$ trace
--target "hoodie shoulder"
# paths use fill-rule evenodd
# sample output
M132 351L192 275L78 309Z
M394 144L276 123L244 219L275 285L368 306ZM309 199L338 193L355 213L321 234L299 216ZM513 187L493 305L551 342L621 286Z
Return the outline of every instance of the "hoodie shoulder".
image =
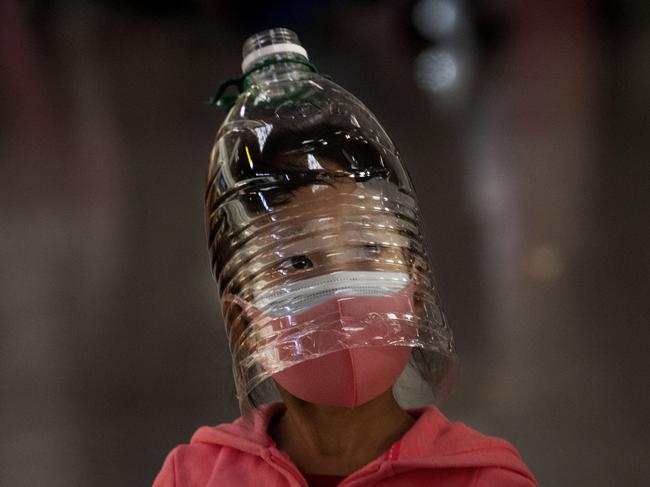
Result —
M203 426L197 429L193 435L189 444L182 444L177 446L168 454L160 471L154 480L153 487L179 487L187 485L207 485L221 459L223 447L239 445L243 450L255 451L255 447L251 445L253 436L243 423L241 417L231 423L225 423L214 426Z
M440 456L458 455L481 450L499 450L517 452L509 442L499 438L487 436L471 428L460 422L452 422L440 411L436 407L432 406L416 412L419 416L413 428L407 432L403 439L403 451L408 456L414 457L423 456L428 457L433 455Z
M197 444L182 444L173 449L168 455L160 471L154 480L153 487L174 487L186 485L206 485L211 474L217 457L219 446L203 444Z
M437 439L443 449L447 452L457 454L483 450L497 450L503 452L508 452L518 457L518 453L511 443L501 438L486 435L460 422L450 423L448 420L445 425L440 429Z
M445 453L449 454L458 458L459 462L473 464L479 468L480 473L477 478L476 487L498 485L505 487L511 486L516 487L535 486L534 478L515 447L508 441L498 437L488 436L461 423L450 423L448 428L442 431L439 439L445 446Z
M485 435L459 422L452 423L434 406L423 411L414 429L406 434L403 440L403 452L400 456L400 463L404 462L413 466L417 465L421 467L467 469L475 472L475 487L484 487L494 485L518 487L536 486L534 478L513 445L504 439Z
M183 487L203 485L251 485L287 485L287 476L291 476L287 469L273 458L269 445L272 441L266 434L265 424L273 412L272 408L266 407L258 414L254 426L240 418L230 423L200 427L192 436L190 443L177 446L168 456L154 483L154 487Z
M268 434L268 426L271 418L286 407L282 402L265 404L253 411L251 422L246 422L242 416L230 423L225 423L210 427L201 427L192 435L191 444L202 443L234 448L241 451L253 454L259 454L260 450L266 449L274 443Z

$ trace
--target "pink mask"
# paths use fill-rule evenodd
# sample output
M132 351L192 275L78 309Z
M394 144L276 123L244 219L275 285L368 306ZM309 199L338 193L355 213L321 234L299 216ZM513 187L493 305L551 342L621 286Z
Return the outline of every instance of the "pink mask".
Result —
M413 307L412 296L414 285L410 283L407 274L390 272L337 272L324 276L318 276L291 283L261 293L247 309L248 314L254 318L252 327L256 327L254 358L276 382L293 395L308 402L334 406L355 407L367 402L389 389L401 374L409 360L411 349L409 341L417 336L417 322ZM252 340L253 333L246 336Z

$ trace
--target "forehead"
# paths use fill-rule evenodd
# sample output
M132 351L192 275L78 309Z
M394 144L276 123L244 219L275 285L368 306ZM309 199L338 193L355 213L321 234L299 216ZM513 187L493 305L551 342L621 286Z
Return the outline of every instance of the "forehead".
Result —
M383 218L382 209L384 209L385 196L375 188L371 188L360 183L345 179L332 185L324 184L316 184L300 187L294 191L288 207L282 211L287 216L291 216L303 226L312 226L318 223L318 218L314 219L317 214L321 216L328 215L334 218L340 218L371 219L375 221Z

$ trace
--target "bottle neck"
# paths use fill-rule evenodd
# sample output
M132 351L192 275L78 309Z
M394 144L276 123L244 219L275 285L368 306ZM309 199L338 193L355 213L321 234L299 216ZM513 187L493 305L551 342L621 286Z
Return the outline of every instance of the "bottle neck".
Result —
M303 78L305 74L310 73L311 69L306 65L300 63L309 61L305 57L294 53L277 53L259 58L249 70L254 69L247 77L246 82L247 85L256 84L264 84L277 81ZM258 69L255 69L269 60L271 63Z
M259 32L249 37L244 43L242 50L242 70L244 74L251 72L247 77L246 84L252 84L270 82L281 79L292 79L293 75L302 76L305 71L310 71L309 67L296 61L308 62L308 53L302 46L295 32L285 28L274 28ZM263 65L259 70L255 68Z

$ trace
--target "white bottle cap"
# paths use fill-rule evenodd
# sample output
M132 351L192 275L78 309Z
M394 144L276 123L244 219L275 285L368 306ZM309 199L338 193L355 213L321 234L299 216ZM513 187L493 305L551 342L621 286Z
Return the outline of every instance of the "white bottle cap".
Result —
M272 44L262 47L251 52L243 59L242 66L242 72L245 73L251 68L258 59L271 54L286 53L295 53L303 56L308 59L307 51L300 45L292 43L281 43L277 44Z

